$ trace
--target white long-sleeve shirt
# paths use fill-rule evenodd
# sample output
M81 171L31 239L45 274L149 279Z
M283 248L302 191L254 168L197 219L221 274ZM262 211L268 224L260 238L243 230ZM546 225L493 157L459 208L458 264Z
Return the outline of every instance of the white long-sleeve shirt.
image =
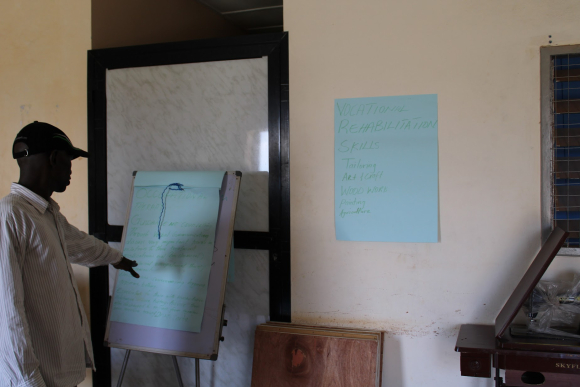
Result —
M60 212L58 204L52 199L46 200L23 186L13 183L9 195L0 200L0 378L7 386L30 387L53 387L74 386L83 381L87 364L85 356L93 363L89 326L70 262L91 267L120 262L122 254L108 245L70 225Z

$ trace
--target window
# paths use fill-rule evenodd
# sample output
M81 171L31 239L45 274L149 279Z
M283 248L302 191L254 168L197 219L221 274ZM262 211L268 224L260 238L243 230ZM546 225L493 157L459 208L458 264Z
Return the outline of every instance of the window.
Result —
M552 229L557 226L570 233L560 253L567 255L580 255L580 46L561 46L541 48L542 158L542 226L544 240Z

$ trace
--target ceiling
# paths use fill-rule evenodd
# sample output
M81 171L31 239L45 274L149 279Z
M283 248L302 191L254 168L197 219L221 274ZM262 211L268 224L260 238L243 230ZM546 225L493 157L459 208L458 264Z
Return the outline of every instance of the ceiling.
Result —
M196 0L204 4L220 14L226 19L249 33L256 33L279 32L283 31L283 0Z

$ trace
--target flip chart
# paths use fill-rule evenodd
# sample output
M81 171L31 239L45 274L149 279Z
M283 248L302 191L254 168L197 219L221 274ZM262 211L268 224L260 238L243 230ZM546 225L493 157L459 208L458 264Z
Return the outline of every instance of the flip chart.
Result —
M335 220L336 236L337 240L405 242L438 242L438 124L437 95L411 95L401 96L335 99L335 121L334 125L335 149Z
M137 260L140 265L136 268L142 278L136 279L123 270L118 273L110 320L125 323L192 332L200 332L206 298L213 253L219 205L219 189L224 172L218 173L214 176L202 175L198 181L177 174L162 181L162 185L136 185L160 181L158 176L149 180L147 174L139 172L135 182L123 253L126 258Z

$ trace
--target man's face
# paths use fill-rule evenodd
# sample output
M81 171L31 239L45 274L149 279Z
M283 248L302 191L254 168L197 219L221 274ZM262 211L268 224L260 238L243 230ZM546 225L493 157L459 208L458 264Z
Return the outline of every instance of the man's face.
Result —
M57 150L50 156L53 157L52 170L52 176L53 188L54 192L64 192L66 188L70 183L72 171L71 167L72 163L71 162L72 158L67 152L62 150Z

